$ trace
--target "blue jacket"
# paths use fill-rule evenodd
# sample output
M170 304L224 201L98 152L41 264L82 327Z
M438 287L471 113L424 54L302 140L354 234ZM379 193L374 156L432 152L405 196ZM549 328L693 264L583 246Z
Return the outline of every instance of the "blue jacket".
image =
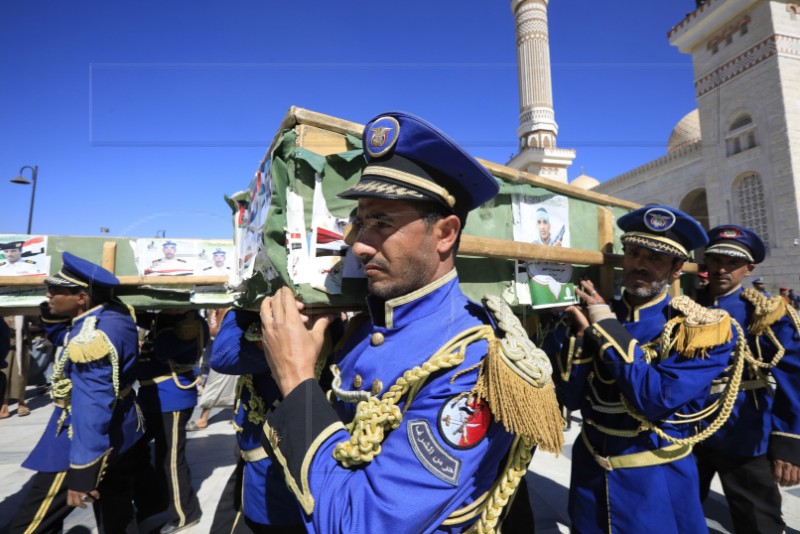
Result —
M656 357L648 364L642 346L653 342L659 351L658 342L668 320L682 314L670 306L671 298L666 293L642 307L629 307L624 299L613 303L616 318L603 319L586 329L582 343L579 338L566 339L563 355L568 359L559 366L564 373L556 373L558 380L569 379L557 388L562 402L571 410L580 409L583 420L582 433L574 444L569 501L569 511L573 528L582 533L603 532L693 533L708 532L699 496L697 471L690 447L674 445L654 432L640 429L640 422L628 413L629 406L674 438L684 438L698 431L695 425L673 424L684 416L695 414L703 407L712 383L726 368L736 340L735 330L729 325L731 340L709 348L706 355L690 357L678 353L673 347L663 359ZM720 330L718 338L723 340L729 332ZM633 462L633 466L623 468L624 462ZM621 401L622 397L628 402L628 408Z
M67 478L68 487L73 490L86 492L97 487L108 459L126 450L142 436L143 426L139 419L135 405L136 394L132 389L137 370L138 337L136 326L129 310L115 301L94 308L70 321L44 321L44 327L51 341L60 342L55 357L52 394L56 406L42 437L22 466L38 471L47 472L69 471Z
M145 413L157 413L178 411L195 407L197 403L197 387L195 367L209 338L209 328L205 319L193 309L181 314L153 313L139 313L138 325L150 331L141 348L139 372L138 377L140 383L139 402Z
M460 532L477 519L466 510L490 490L515 438L491 416L488 407L467 397L477 381L477 367L488 351L485 338L467 344L462 364L432 372L416 391L403 395L396 405L403 417L397 427L386 434L376 455L367 463L347 467L332 456L338 444L350 442L351 436L343 425L354 419L359 401L370 398L376 401L402 380L406 372L424 364L447 343L470 328L490 324L487 312L462 294L455 272L409 295L388 301L368 298L369 319L349 337L343 349L333 355L339 372L330 395L331 407L317 381L309 379L298 386L267 418L264 438L283 464L291 487L303 507L308 532L344 532ZM460 519L444 524L457 511Z
M287 487L281 466L270 459L261 445L260 434L267 410L280 399L280 392L269 371L258 337L260 330L260 321L258 313L241 310L230 310L225 315L214 341L210 364L212 369L220 373L232 375L241 375L238 382L234 419L237 441L245 463L243 481L243 513L252 521L266 525L294 525L302 523L301 511L294 496ZM251 341L245 336L251 328Z
M729 454L748 457L760 456L769 453L771 458L788 461L800 466L800 337L788 312L769 327L775 339L785 351L777 365L769 369L755 370L747 364L744 378L748 389L739 392L732 414L724 426L703 443L704 446L723 451ZM742 296L743 289L740 285L734 290L714 300L711 305L725 310L745 329L751 353L763 362L771 362L780 349L765 333L757 337L751 333L754 315L754 305ZM767 379L771 376L776 386L768 385ZM714 394L710 400L715 400L720 394Z

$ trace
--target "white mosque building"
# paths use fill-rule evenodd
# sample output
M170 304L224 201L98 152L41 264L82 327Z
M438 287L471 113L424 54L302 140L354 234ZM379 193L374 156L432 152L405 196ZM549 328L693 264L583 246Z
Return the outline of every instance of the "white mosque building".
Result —
M696 8L668 32L669 42L683 53L692 54L697 108L690 111L669 133L666 155L602 183L583 174L571 184L643 204L663 204L675 206L695 217L707 228L726 223L745 225L757 231L768 244L769 256L756 272L766 280L768 288L789 287L800 288L800 219L798 208L800 194L800 118L800 4L779 0L696 0ZM520 153L509 162L510 166L566 182L566 169L575 157L574 151L556 148L557 129L552 106L547 28L547 0L512 0L512 10L515 16L520 77Z

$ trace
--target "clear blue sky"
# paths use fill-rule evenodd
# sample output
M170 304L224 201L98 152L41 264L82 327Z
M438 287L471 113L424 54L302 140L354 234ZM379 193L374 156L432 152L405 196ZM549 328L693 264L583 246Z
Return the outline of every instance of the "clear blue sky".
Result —
M374 2L311 0L294 2L178 0L63 1L15 0L0 2L0 196L0 233L22 233L26 230L31 188L9 183L23 165L39 165L32 233L97 236L107 226L111 236L152 237L161 229L172 238L232 238L231 216L222 196L246 188L288 108L294 105L361 123L386 109L404 109L429 119L479 157L505 164L515 150L519 108L514 23L509 1L491 0ZM552 73L559 146L578 150L570 179L584 171L602 181L665 154L667 140L674 125L695 106L691 60L668 43L666 32L696 6L694 0L646 1L551 0L549 13Z

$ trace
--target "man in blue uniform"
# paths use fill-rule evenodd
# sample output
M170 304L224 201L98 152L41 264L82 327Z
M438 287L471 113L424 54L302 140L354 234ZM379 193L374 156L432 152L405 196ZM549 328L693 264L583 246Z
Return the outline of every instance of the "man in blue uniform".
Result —
M130 448L142 437L142 422L138 416L132 386L136 378L137 330L130 309L112 299L112 289L120 283L113 274L97 265L65 252L61 272L46 279L49 313L44 324L50 338L59 347L55 359L52 394L55 408L42 437L22 466L36 471L30 491L13 521L10 532L60 532L64 518L77 506L83 508L92 503L100 532L111 533L136 532L133 504L133 459Z
M261 429L268 409L280 399L280 393L270 373L261 348L261 323L257 312L233 309L226 313L216 337L211 358L211 368L219 373L239 375L234 420L240 459L223 492L214 517L211 532L256 533L279 532L283 534L305 534L301 513L293 494L288 490L281 466L270 459L260 442Z
M669 298L667 285L678 277L690 251L707 243L703 226L681 211L665 206L647 206L622 216L617 223L622 230L624 289L623 298L609 307L587 279L575 290L586 305L569 307L573 336L563 342L562 382L556 386L568 410L580 409L583 421L582 431L573 448L569 508L572 527L576 532L651 533L691 533L707 531L697 485L697 470L691 453L692 444L706 435L695 435L692 420L702 406L714 379L726 369L737 338L729 317L725 312L707 310L686 297Z
M285 286L261 304L263 350L284 400L267 415L263 440L270 454L283 467L288 485L302 505L306 527L311 532L459 532L473 525L487 532L496 527L530 461L532 445L548 451L559 451L563 438L560 416L550 380L551 368L545 355L529 341L523 327L500 298L486 296L485 309L462 294L454 264L457 246L468 212L496 196L498 183L483 167L435 127L413 115L392 111L367 122L362 139L367 163L359 182L339 196L359 200L351 250L362 261L368 283L367 316L333 355L331 405L313 373L322 350L323 334L332 317L305 322L304 307ZM519 350L512 355L507 349L515 343Z
M209 338L209 329L207 323L196 310L165 310L157 313L139 313L138 324L149 331L141 349L139 372L139 400L146 422L146 441L153 440L155 445L155 471L149 470L149 448L140 448L140 469L137 474L136 501L140 517L145 517L168 506L170 518L161 530L162 534L177 532L198 523L201 517L200 505L191 483L191 474L185 455L186 425L197 403L197 379L194 368Z
M737 533L781 533L786 526L781 513L781 497L777 485L790 486L800 482L800 341L798 316L779 296L769 298L754 289L743 289L742 282L765 258L766 248L760 237L750 229L735 225L723 225L710 230L705 260L709 275L705 304L725 310L746 330L749 349L749 361L730 418L724 426L694 450L700 476L701 498L705 499L715 472L719 475ZM713 387L710 401L717 401L723 388L730 380L724 378Z

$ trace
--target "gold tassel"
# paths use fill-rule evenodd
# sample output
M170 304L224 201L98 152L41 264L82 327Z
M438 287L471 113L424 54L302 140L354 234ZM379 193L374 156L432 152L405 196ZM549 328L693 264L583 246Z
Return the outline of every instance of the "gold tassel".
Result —
M112 351L113 347L105 334L99 331L94 331L90 339L84 340L76 338L69 343L66 350L71 361L75 363L87 363L99 360L104 358Z
M683 295L673 299L669 304L672 308L684 314L684 318L676 317L673 321L678 321L674 341L676 350L682 355L688 358L705 357L709 349L729 342L732 338L732 327L730 315L723 310L706 308L697 303L687 296Z
M559 454L563 446L563 422L558 405L552 380L540 387L536 387L515 371L504 356L500 340L494 339L489 341L489 351L483 362L473 393L487 402L494 417L503 424L508 432L526 437L545 451Z
M675 338L675 348L682 355L689 358L700 357L705 357L709 349L729 342L732 338L731 321L730 317L727 313L724 317L720 317L718 322L711 324L696 323L687 319L678 326Z

